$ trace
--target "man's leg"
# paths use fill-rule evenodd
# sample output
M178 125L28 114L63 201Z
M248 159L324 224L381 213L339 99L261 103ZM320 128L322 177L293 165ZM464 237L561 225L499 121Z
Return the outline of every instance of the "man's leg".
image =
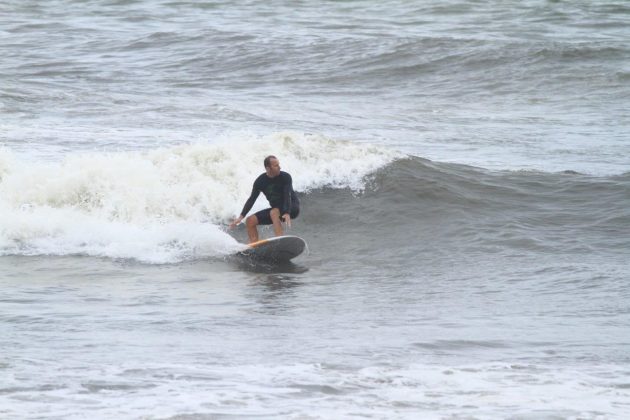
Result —
M257 232L258 219L256 215L255 214L248 217L247 217L246 221L246 225L249 239L249 243L252 243L258 241L258 230Z
M280 216L280 210L277 208L273 208L270 212L270 217L272 221L273 226L275 235L279 236L283 235L283 230L281 221Z

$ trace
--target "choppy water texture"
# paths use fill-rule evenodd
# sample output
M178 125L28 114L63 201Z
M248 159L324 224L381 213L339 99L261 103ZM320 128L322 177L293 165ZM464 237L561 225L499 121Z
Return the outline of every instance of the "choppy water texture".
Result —
M288 2L82 1L8 1L0 2L0 342L0 418L139 418L162 419L254 418L626 418L630 410L630 157L630 6L622 1L423 2L399 1ZM283 169L291 173L304 207L291 232L307 239L310 253L285 266L251 265L229 257L247 237L242 227L230 232L224 227L241 208L268 153L278 154Z

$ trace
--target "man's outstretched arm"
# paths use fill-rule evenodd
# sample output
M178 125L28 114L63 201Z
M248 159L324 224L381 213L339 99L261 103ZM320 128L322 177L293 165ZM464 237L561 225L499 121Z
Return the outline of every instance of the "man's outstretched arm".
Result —
M247 214L251 209L256 201L260 193L260 192L254 185L252 192L250 196L246 202L241 213L229 226L230 230L236 226L244 219Z

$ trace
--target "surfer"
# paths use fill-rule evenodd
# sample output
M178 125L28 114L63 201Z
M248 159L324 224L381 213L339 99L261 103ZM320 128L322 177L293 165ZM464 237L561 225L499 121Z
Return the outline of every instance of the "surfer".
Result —
M287 227L291 228L291 220L296 218L299 214L299 201L292 187L292 178L288 173L281 171L279 160L271 154L264 159L265 173L261 174L254 182L251 194L244 206L240 215L229 225L230 229L241 223L256 201L261 191L265 195L271 207L260 211L246 218L246 225L250 243L258 241L257 225L273 225L275 236L283 235L282 222L286 223Z

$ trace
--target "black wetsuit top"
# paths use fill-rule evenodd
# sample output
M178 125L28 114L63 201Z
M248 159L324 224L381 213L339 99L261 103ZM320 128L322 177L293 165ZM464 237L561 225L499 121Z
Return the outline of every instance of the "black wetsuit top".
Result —
M261 174L254 182L252 192L249 198L245 204L241 213L244 218L251 209L259 195L261 191L270 203L271 208L279 208L281 215L288 213L295 209L299 209L299 201L292 187L292 178L288 173L281 171L279 175L273 178L268 177L266 173Z

